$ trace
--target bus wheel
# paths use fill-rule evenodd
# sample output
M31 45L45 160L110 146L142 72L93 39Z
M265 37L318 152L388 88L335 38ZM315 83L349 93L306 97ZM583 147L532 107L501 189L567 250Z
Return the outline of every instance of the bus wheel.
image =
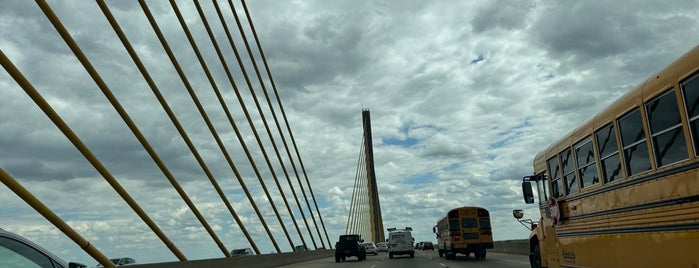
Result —
M486 251L484 250L479 250L481 251L474 252L474 257L477 259L485 259L486 257Z
M539 245L535 245L533 254L533 258L529 261L532 263L530 263L532 268L542 268L542 264L541 257L540 249Z
M439 257L443 257L443 255L444 255L442 250L438 250L438 253Z

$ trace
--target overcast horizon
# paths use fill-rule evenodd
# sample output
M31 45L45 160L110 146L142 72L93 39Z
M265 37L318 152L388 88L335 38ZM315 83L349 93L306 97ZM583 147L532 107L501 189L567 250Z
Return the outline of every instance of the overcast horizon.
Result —
M484 207L491 212L494 240L527 239L529 232L512 217L512 209L524 209L526 217L539 218L536 205L525 205L521 193L521 177L532 174L533 156L617 99L699 44L699 1L467 1L286 1L260 0L246 2L332 245L345 230L362 138L362 109L371 111L373 150L384 228L412 226L416 241L436 241L431 227L451 208L469 205ZM160 171L34 1L10 0L0 2L0 48L189 259L223 258L220 250ZM133 257L140 263L176 261L175 257L3 69L0 73L0 167L14 177L108 257ZM94 1L49 1L50 6L209 223L228 249L251 247ZM137 1L107 1L108 6L175 113L264 254L275 250L186 90ZM284 252L291 250L250 165L172 9L167 1L148 1L150 9L221 136ZM3 184L0 188L0 228L25 236L66 260L94 266L98 263ZM178 4L264 178L275 194L271 173L192 2ZM272 146L229 45L221 45L268 155L275 155ZM201 3L220 42L227 42L210 1ZM266 102L261 103L278 148L284 149ZM288 184L276 162L273 170L287 189ZM258 98L265 99L258 81L251 81ZM293 226L286 225L296 245L301 242ZM249 75L256 80L249 58L243 57ZM240 1L233 1L239 15L246 20ZM237 34L236 24L229 16L228 27ZM308 232L299 214L295 215L303 232ZM276 208L287 211L274 193ZM222 9L229 12L228 3L220 2ZM315 242L321 243L311 223ZM237 50L246 55L243 44Z

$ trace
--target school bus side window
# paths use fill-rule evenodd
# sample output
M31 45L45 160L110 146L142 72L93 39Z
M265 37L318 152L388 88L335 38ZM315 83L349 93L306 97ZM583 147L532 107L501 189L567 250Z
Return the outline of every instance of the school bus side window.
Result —
M612 182L612 181L623 178L621 164L618 153L619 151L613 125L611 124L602 128L595 133L595 136L597 140L598 151L600 156L600 163L601 173L603 177L604 183Z
M637 174L651 169L650 161L646 142L646 138L642 122L641 114L638 107L631 112L619 119L618 123L620 130L621 139L623 150L626 169L629 176Z
M699 155L699 74L695 74L695 75L685 81L681 85L682 91L684 98L686 111L689 118L689 122L695 155Z
M588 187L593 185L599 183L599 177L598 177L596 161L593 148L592 139L588 138L575 145L575 150L578 167L578 176L580 179L581 188Z
M542 175L543 179L542 180L542 187L543 193L542 191L543 199L543 201L548 201L549 199L549 193L550 193L548 181L546 180L546 176L544 175ZM539 198L541 199L541 197Z
M569 148L565 150L560 154L563 174L563 180L565 184L566 192L568 195L576 193L579 191L578 184L576 177L574 165L572 157L571 149Z
M666 92L645 104L646 108L654 154L657 167L660 167L687 159L688 155L677 101L673 89Z
M563 192L563 184L561 183L561 179L559 167L557 158L558 157L554 156L547 161L547 165L549 170L549 174L551 175L551 183L552 187L551 192L552 197L557 198L561 197Z

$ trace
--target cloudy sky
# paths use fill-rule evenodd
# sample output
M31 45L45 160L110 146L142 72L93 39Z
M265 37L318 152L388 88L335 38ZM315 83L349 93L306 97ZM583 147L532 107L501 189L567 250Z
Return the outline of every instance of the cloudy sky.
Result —
M385 227L413 226L417 241L434 240L431 228L448 209L466 205L483 206L491 211L495 240L525 239L529 232L511 217L512 209L523 208L530 217L538 214L533 206L522 203L520 177L533 173L531 161L535 154L699 43L699 1L662 1L290 1L260 0L247 3L328 233L333 243L345 229L362 137L362 109L371 110L376 175ZM0 1L0 49L14 64L189 259L219 258L223 254L128 128L37 5L30 0ZM19 181L108 257L131 256L141 263L175 261L175 257L25 93L5 70L0 71L0 167ZM238 227L96 3L89 1L50 1L50 6L159 156L228 249L250 247ZM137 2L111 1L107 4L154 81L263 252L275 251L249 202ZM151 1L149 7L252 194L283 252L291 249L227 118L169 3ZM180 1L179 6L205 60L284 219L291 221L241 106L191 1ZM0 186L0 227L27 237L69 261L97 263L5 186ZM201 5L216 35L242 97L283 188L289 189L258 111L210 1ZM220 3L277 144L282 143L227 3ZM293 209L308 244L311 240L297 209ZM302 195L290 164L286 164L298 196ZM295 228L287 226L295 245L301 242ZM289 163L282 145L282 162ZM233 1L242 16L241 2ZM272 106L280 117L276 101Z

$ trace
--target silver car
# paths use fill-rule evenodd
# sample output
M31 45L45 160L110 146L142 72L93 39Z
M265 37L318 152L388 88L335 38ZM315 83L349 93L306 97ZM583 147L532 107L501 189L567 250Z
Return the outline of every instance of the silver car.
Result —
M136 263L134 259L132 258L125 257L123 258L114 258L109 260L116 266L124 266L135 265ZM100 264L98 264L97 267L104 267Z
M387 252L388 250L388 245L384 242L378 242L380 243L376 243L376 247L378 252Z
M67 263L56 256L47 250L32 242L25 238L13 233L0 229L0 267L29 267L52 268L56 267L63 268L84 268L88 266L78 263Z
M243 248L239 249L235 249L231 251L231 255L232 257L245 256L249 256L254 255L254 252L249 248Z
M362 243L366 251L366 254L370 254L377 255L378 253L377 248L373 242L364 242L366 243Z

